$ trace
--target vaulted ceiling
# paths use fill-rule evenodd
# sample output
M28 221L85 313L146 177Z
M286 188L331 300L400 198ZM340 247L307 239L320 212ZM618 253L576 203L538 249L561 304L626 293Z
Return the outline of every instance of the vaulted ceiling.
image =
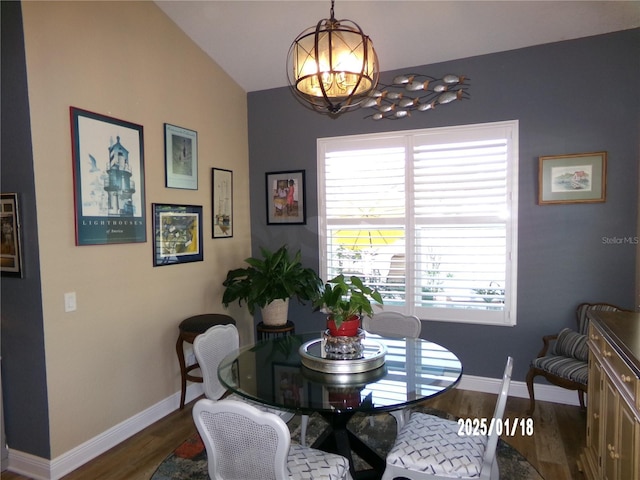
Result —
M337 1L335 5L335 18L355 21L373 41L382 71L427 64L628 29L640 26L640 1L435 1L419 0L409 1L379 0ZM159 0L155 3L198 45L212 58L247 92L287 86L286 57L290 44L302 31L329 16L331 0L263 1L221 1Z

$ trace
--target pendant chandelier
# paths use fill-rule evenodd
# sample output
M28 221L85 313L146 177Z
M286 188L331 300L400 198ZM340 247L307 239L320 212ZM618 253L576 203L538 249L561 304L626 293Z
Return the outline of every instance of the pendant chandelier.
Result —
M306 106L320 113L335 115L357 107L378 84L379 69L377 57L371 40L356 23L349 20L336 20L334 16L334 0L331 0L330 19L320 20L315 27L311 27L302 32L294 41L290 47L287 59L287 71L288 81L295 96Z

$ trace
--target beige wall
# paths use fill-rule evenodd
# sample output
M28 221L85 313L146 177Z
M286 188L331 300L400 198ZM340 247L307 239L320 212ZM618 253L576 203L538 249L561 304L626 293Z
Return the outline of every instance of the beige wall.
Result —
M178 321L192 314L221 311L221 284L227 271L240 265L250 252L246 94L151 2L23 2L23 6L39 234L52 459L60 455L173 394L179 389L179 372L174 350ZM69 110L70 105L144 126L147 243L76 247L74 237L74 207ZM152 263L151 202L203 205L204 209L204 262L153 268ZM164 188L163 126L165 122L198 131L199 187L197 191ZM211 167L234 170L234 238L211 240ZM233 309L244 344L252 339L253 323L244 311ZM64 313L64 292L77 292L77 312Z

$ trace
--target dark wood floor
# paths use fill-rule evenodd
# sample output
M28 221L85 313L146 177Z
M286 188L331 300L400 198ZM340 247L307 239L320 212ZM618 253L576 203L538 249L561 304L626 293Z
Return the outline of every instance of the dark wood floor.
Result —
M537 401L532 436L518 434L503 438L527 458L545 480L582 480L582 476L577 467L577 461L585 442L586 414L576 407ZM63 480L148 480L161 462L195 430L191 415L191 403L182 411L176 411L75 471L64 477ZM493 395L456 389L430 401L429 405L463 418L491 418L497 397ZM505 418L513 420L526 417L528 400L509 397ZM2 472L1 480L23 480L28 478L8 472Z

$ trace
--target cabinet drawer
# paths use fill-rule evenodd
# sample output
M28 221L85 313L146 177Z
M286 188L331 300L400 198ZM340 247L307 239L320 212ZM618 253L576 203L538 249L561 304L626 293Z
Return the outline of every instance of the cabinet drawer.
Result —
M628 397L632 399L633 403L637 405L638 397L638 390L640 387L640 380L612 347L605 341L602 348L602 355L605 361L610 367L613 372L612 378L613 377L626 393Z
M590 323L588 331L588 339L591 346L595 353L601 353L606 342L605 341L603 336L594 325Z

